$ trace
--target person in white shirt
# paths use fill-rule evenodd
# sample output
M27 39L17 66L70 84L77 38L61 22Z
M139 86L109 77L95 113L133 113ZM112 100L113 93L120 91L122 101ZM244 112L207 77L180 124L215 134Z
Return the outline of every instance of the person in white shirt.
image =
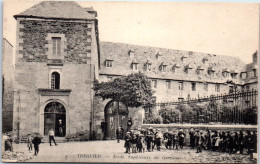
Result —
M49 132L49 140L50 146L52 146L51 141L53 140L54 143L57 147L57 145L54 138L54 131L52 127Z

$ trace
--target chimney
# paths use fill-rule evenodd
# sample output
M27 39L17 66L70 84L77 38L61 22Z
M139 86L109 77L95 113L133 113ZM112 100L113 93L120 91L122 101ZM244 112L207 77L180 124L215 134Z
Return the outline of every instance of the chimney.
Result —
M256 65L258 64L258 52L257 51L253 54L252 58L253 56L253 64Z

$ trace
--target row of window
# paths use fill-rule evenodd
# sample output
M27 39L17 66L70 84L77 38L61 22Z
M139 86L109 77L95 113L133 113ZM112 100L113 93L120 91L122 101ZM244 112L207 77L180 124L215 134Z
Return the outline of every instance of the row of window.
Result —
M232 72L234 73L232 73L225 71L222 74L222 76L228 78L230 77L234 79L238 78L238 73ZM112 62L114 61L112 60L106 60L105 62L105 66L108 68L113 67ZM138 67L139 64L137 63L132 63L131 66L134 72L139 70ZM159 68L160 71L164 73L167 72L167 65L161 65ZM145 70L147 71L151 71L151 65L150 63L146 63L145 66ZM173 66L172 68L172 72L174 73L178 73L180 69L181 68ZM214 70L210 69L207 72L209 76L214 76L215 72ZM247 77L247 72L242 72L240 76L240 78L242 78L243 79ZM203 74L203 70L205 69L197 69L196 72L199 75ZM191 68L185 68L184 71L187 75L190 72ZM257 76L256 69L253 69L254 78L255 77Z
M157 80L152 80L151 82L152 88L157 88ZM191 89L192 91L196 91L196 82L191 82ZM166 80L166 87L167 89L171 89L171 82L170 80ZM179 82L178 85L178 89L180 90L184 90L184 87L183 82ZM220 84L215 84L215 92L220 92ZM204 83L204 90L207 91L208 91L208 83Z

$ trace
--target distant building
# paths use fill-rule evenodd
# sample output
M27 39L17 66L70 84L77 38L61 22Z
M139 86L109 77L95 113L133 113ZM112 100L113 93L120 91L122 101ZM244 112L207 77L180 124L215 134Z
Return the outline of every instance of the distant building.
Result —
M37 132L46 136L50 128L54 128L56 137L67 137L77 134L99 139L101 132L100 123L103 118L107 123L107 138L114 138L117 126L122 126L126 131L126 122L131 117L134 127L142 126L144 111L141 107L137 108L128 108L120 102L119 116L117 118L117 104L112 100L103 100L99 97L94 97L93 84L95 78L101 81L108 81L120 76L143 71L151 80L157 102L174 101L181 101L187 99L239 91L247 89L257 89L258 81L257 51L253 56L253 63L247 65L237 58L233 57L185 51L131 45L119 43L99 42L97 12L92 8L84 8L74 2L64 1L44 1L13 17L17 20L17 39L15 55L15 64L14 79L5 77L12 74L7 73L14 68L6 68L3 74L5 88L3 98L10 97L13 101L3 103L3 109L13 109L12 130L21 138L29 133ZM4 57L3 62L4 67L10 67L9 62ZM6 43L5 56L9 54L10 46ZM10 88L6 90L6 79L9 79ZM58 132L62 121L63 133ZM8 122L3 122L3 126L8 128ZM4 120L9 120L7 116L3 115Z

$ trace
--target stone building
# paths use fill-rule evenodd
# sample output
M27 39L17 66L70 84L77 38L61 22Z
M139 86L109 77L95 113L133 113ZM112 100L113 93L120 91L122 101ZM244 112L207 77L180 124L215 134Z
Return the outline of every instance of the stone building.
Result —
M91 117L93 113L93 95L92 86L94 78L98 78L98 67L99 50L97 13L91 8L84 8L74 2L64 1L44 1L13 17L17 20L17 44L15 56L14 102L13 115L13 131L20 137L33 132L37 132L43 135L47 135L50 128L54 128L56 136L64 137L69 134L74 134L79 131L90 131L91 127Z
M225 56L219 55L177 50L161 48L141 46L118 43L104 42L100 42L100 60L99 81L109 81L117 77L134 73L141 72L147 75L151 80L152 86L155 91L156 102L173 102L216 95L238 92L249 90L258 90L258 66L257 51L253 55L253 62L249 64L246 64L238 58L230 56ZM106 116L106 121L113 126L117 119L115 116L107 116L106 112L109 108L107 101L103 101L98 107L94 107L95 112L99 117ZM144 109L134 109L128 108L128 116L133 118L135 127L142 125L144 116ZM124 120L119 123L124 125Z
M13 88L14 72L13 53L13 45L11 45L4 37L3 41L2 63L2 109L2 130L3 132L7 132L12 130L13 116Z
M120 76L143 71L151 80L157 102L176 101L207 96L251 89L257 89L257 78L258 74L257 53L253 54L253 63L247 65L237 58L233 57L187 51L131 45L119 43L99 42L97 12L92 8L83 8L76 3L67 1L61 2L57 1L49 2L44 1L13 17L17 20L17 41L15 55L15 62L13 99L13 130L20 138L30 133L36 132L46 136L50 128L54 128L56 136L60 137L69 136L80 133L88 138L93 137L99 138L101 133L100 123L103 118L107 123L107 138L114 138L118 121L126 130L126 121L132 117L134 127L142 126L145 111L141 108L129 108L120 103L120 117L115 116L117 103L112 100L104 100L94 96L93 85L94 78L100 81L108 81Z

